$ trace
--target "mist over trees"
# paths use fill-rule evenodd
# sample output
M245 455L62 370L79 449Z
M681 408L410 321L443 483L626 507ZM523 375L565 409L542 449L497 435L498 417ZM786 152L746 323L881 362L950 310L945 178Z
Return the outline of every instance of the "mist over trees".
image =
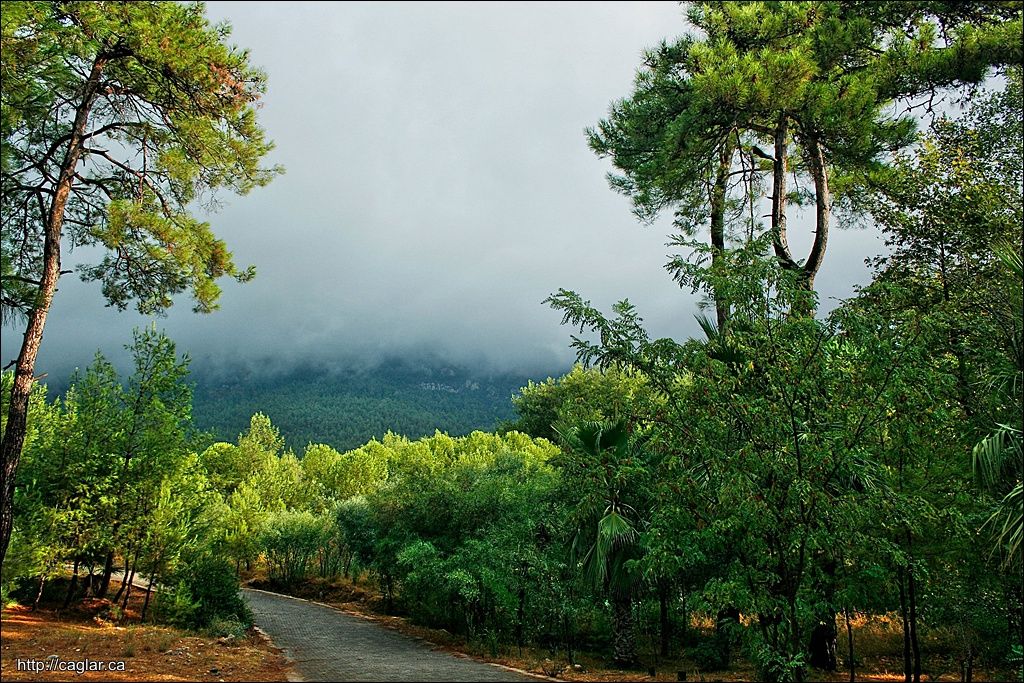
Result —
M509 419L496 428L452 437L452 423L423 436L389 431L359 444L288 434L267 413L281 401L308 413L308 434L345 434L345 422L412 424L429 408L436 415L483 388L458 375L384 384L391 401L362 386L363 404L302 399L325 378L295 379L277 396L266 386L236 434L214 438L196 426L219 408L194 400L187 357L156 329L139 330L128 348L135 362L125 378L101 355L55 399L39 386L27 395L24 419L13 408L21 370L4 374L4 442L23 425L23 465L12 477L14 534L4 568L3 592L38 604L46 585L71 573L63 602L89 594L127 605L131 582L110 597L110 580L117 568L159 587L142 615L197 629L252 621L237 591L242 579L288 593L341 587L366 592L379 610L459 635L491 657L542 648L559 670L593 656L619 671L668 661L704 675L732 668L764 681L800 681L870 673L859 634L871 620L884 620L896 636L884 642L907 683L954 673L969 682L977 669L1007 677L1020 667L1024 613L1021 546L1024 409L1024 175L1022 3L707 2L687 4L692 33L646 52L633 88L586 136L593 150L612 162L611 188L628 196L641 220L672 214L668 277L703 296L694 339L653 338L638 307L624 299L605 312L576 290L559 289L544 302L564 317L579 364L561 377L527 383L511 398ZM886 236L887 252L871 261L872 281L825 314L814 285L827 262L829 233L868 220ZM25 3L4 36L26 40L24 29L48 6ZM789 246L802 215L814 233L807 255ZM943 114L935 104L942 97L961 97L962 112ZM195 10L174 6L174 21L196 21Z

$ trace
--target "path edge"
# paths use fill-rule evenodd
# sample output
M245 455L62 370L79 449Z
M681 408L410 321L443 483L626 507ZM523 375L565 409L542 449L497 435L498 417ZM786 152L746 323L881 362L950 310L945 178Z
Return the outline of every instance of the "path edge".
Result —
M281 593L245 586L241 586L242 590L252 591L312 604L327 608L348 616L356 616L371 621L376 621L368 616L333 605L319 601L307 599ZM499 663L485 661L464 653L459 652L457 656L470 659L479 663L531 677L539 680L563 682L563 679L555 678ZM397 632L404 637L429 643L435 647L440 648L443 646L423 638L414 638L406 634ZM254 625L254 628L272 643L272 639L259 627ZM295 674L297 678L288 677L289 681L301 682L305 680ZM295 662L285 654L286 659L291 663ZM381 628L386 628L382 625L377 624Z

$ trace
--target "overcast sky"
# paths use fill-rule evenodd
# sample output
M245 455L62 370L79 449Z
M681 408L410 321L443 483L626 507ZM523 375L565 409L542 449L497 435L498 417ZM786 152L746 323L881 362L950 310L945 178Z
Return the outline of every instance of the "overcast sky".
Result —
M573 288L602 308L625 296L638 305L654 336L686 336L695 332L696 297L677 288L665 271L667 226L641 227L631 214L628 200L608 189L605 175L611 166L588 150L583 130L605 115L612 100L628 94L644 48L687 31L677 3L384 4L269 2L210 2L209 16L233 24L232 42L251 50L251 60L269 73L269 90L259 117L277 146L268 162L284 164L287 174L246 197L225 196L226 207L210 219L242 265L256 264L258 277L246 286L225 281L221 310L207 316L193 315L186 300L157 322L201 363L246 360L258 365L313 358L339 363L391 353L434 353L457 363L484 362L494 369L545 370L571 362L568 328L559 327L560 316L540 302L560 287ZM105 307L98 286L64 276L48 322L37 371L58 374L89 363L97 348L113 356L146 317ZM835 229L818 283L822 299L848 296L868 275L862 260L882 248L875 232ZM3 336L3 362L15 356L21 335L7 329ZM790 238L797 250L809 243L806 228ZM65 266L90 260L89 253L66 254Z

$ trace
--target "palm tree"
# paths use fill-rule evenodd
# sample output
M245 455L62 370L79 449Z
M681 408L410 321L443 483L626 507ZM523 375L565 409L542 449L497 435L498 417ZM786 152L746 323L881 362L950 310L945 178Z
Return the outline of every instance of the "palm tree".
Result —
M616 664L628 667L636 666L638 661L632 614L633 594L640 575L632 569L633 561L642 555L638 540L639 513L625 499L627 481L620 467L640 460L639 442L630 436L626 423L622 420L611 422L585 422L560 434L568 450L561 463L571 479L582 478L588 483L572 518L576 528L571 549L572 562L591 585L608 596L612 608L613 658Z
M1024 476L1024 442L1021 428L1006 424L999 424L993 432L975 446L973 453L974 470L982 486L998 495L1005 493L985 525L996 530L996 548L1004 551L1003 567L1020 566L1022 561L1021 542L1024 535L1024 488L1021 483ZM990 392L1004 395L1011 414L1019 417L1024 409L1022 398L1024 391L1024 285L1024 266L1021 255L1017 249L1007 244L996 247L995 252L1010 274L1003 318L1007 321L1006 345L1010 363L992 373Z
M1022 561L1021 542L1024 535L1024 489L1021 478L1024 461L1024 451L1021 430L1001 423L996 430L976 445L973 452L975 473L983 486L993 492L1003 491L1009 482L1017 480L999 502L985 525L996 531L995 550L1003 550L1003 568L1020 565Z

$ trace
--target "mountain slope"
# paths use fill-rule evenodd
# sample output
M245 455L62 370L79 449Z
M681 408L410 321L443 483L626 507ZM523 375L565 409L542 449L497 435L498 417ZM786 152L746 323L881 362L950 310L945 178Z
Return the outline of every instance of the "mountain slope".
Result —
M415 438L441 430L457 436L476 430L493 430L499 422L514 417L510 397L534 377L521 374L487 374L449 365L418 363L394 358L370 369L334 369L304 367L273 375L261 375L247 371L192 373L196 383L193 415L196 425L223 440L234 441L256 411L267 414L293 449L300 450L308 443L326 443L340 450L354 448L389 431Z

